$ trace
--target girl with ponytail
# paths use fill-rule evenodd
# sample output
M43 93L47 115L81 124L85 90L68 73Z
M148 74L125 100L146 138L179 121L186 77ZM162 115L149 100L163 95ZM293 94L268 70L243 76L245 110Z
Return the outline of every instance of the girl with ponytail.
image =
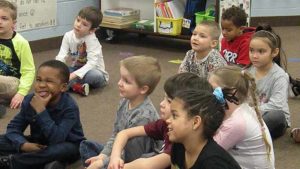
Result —
M256 84L254 78L247 72L236 66L225 66L227 67L220 68L211 73L208 80L215 89L215 93L219 93L219 97L224 99L225 109L225 116L222 124L214 136L214 140L233 156L243 169L251 169L255 168L264 169L274 169L274 154L271 136L267 127L263 120L259 110L256 94Z

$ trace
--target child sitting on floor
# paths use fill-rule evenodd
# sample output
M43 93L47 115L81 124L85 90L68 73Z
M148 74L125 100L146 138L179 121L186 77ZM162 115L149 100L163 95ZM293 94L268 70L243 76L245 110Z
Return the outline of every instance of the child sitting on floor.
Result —
M87 140L82 142L80 145L80 152L83 164L85 166L89 169L102 168L107 168L111 154L113 145L117 135L122 130L138 126L142 126L149 123L157 120L159 116L151 100L148 96L153 92L161 77L161 69L157 59L152 57L140 56L135 56L124 59L120 63L120 73L121 77L118 83L121 99L118 111L117 112L113 132L111 137L105 146L96 142ZM158 145L156 141L148 137L139 137L130 140L127 144L123 154L123 158L125 162L130 162L145 155L145 154L154 152Z
M73 29L65 34L62 42L61 47L56 59L67 63L71 62L70 65L70 70L71 72L70 77L69 88L73 91L82 95L87 96L89 92L90 87L95 88L104 87L108 82L109 77L107 71L106 73L105 68L102 51L102 47L99 42L95 34L95 32L102 20L102 13L94 7L86 7L81 9L76 18L74 24Z
M238 66L243 67L244 67L250 64L249 53L249 47L250 39L254 32L255 32L255 28L250 27L246 27L247 19L247 15L243 9L235 6L232 6L224 11L222 15L221 22L222 31L223 37L221 41L221 55L224 57L228 64L240 65Z
M65 164L79 159L79 151L78 151L80 142L85 139L84 136L79 114L79 109L76 103L66 91L69 78L69 68L63 63L56 60L51 60L43 63L38 69L34 86L34 93L26 96L22 104L20 112L8 123L6 134L0 136L0 149L1 155L7 155L0 157L0 167L14 169L37 169L45 166L45 169L64 169ZM27 136L23 133L28 126L30 126L30 134Z
M127 129L119 132L114 144L110 162L109 169L117 169L121 168L126 169L162 169L169 168L171 164L170 156L171 152L171 144L168 138L167 133L168 132L166 120L171 116L170 107L170 102L174 97L175 93L179 90L196 89L211 90L211 87L206 78L201 78L195 74L187 72L174 75L172 77L168 78L164 85L165 95L164 99L160 102L160 113L161 119L151 123L145 125ZM147 136L159 140L165 140L161 151L158 155L148 158L140 158L132 162L124 164L124 162L121 157L121 153L124 147L129 140L135 137L139 137L140 136Z
M190 41L192 49L187 52L185 57L179 68L178 72L189 72L194 73L202 77L207 77L208 73L220 67L227 65L226 61L222 57L217 49L214 49L217 47L220 34L220 29L218 24L213 21L204 21L198 24L194 30Z
M169 141L173 142L171 154L172 168L179 169L226 169L224 168L233 169L241 169L241 168L231 155L215 142L212 138L224 119L224 107L222 102L214 95L210 91L200 90L188 90L186 91L179 91L171 102L171 117L167 120Z

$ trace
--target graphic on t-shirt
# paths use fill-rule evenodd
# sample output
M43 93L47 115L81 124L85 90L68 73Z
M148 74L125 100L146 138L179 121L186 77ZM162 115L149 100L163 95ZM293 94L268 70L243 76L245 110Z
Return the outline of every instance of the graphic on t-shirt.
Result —
M12 56L12 52L10 48L4 45L0 44L0 75L9 76L19 77L18 76L19 74L17 68L14 68L12 65L12 60L11 62Z
M237 55L238 54L231 51L229 51L225 49L226 50L223 50L224 57L227 62L230 63L236 63Z
M77 51L70 54L71 56L72 63L71 66L74 67L79 68L86 64L87 60L87 56L86 47L85 41L84 43L78 45L77 47Z

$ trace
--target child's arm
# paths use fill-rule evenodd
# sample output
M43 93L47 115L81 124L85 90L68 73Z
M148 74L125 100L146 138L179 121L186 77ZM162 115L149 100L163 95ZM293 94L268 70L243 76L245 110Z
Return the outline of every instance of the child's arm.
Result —
M7 127L6 136L15 146L17 151L20 152L21 150L21 146L28 141L27 140L26 138L25 138L23 133L26 128L27 128L28 124L28 123L25 116L24 106L22 106L21 110L10 122Z
M11 108L18 108L20 107L25 95L27 95L31 87L34 80L35 74L35 67L33 58L31 50L28 42L26 41L22 41L22 45L21 43L17 45L21 45L23 46L18 50L20 51L17 51L20 62L20 72L21 76L20 79L20 83L18 87L18 91L17 92L12 99L10 105Z
M237 58L237 64L241 65L241 67L243 67L250 64L251 62L250 63L249 53L249 49L250 39L248 39L243 41L242 41L240 45L239 52L237 55L238 55Z
M59 53L58 54L55 59L61 61L65 63L66 62L66 58L68 55L70 49L69 42L70 34L67 32L64 36L62 42Z
M72 128L78 119L79 114L79 110L77 105L72 100L65 104L69 104L69 106L62 109L63 112L55 112L58 114L63 114L62 118L60 122L61 123L56 123L50 116L48 110L46 109L46 105L47 105L51 97L51 95L45 98L40 97L38 94L34 94L36 95L31 99L30 103L33 108L36 112L37 113L36 118L36 123L40 126L42 131L44 135L47 139L50 145L53 144L64 142L69 134Z
M230 149L244 138L245 130L246 130L245 125L246 124L242 117L241 119L240 116L236 116L234 117L223 122L223 123L217 131L217 132L213 138L220 146L226 150L228 150ZM239 113L241 112L237 112L235 113Z
M103 64L104 66L104 63L99 63L102 61L103 61L102 47L99 42L96 36L90 35L89 34L85 41L86 45L87 60L86 64L77 70L73 72L75 75L82 79L88 71L101 65L98 64Z
M282 110L283 106L287 103L288 99L288 90L289 80L287 74L286 76L282 76L274 81L275 83L272 88L271 95L267 103L262 103L259 108L263 112L270 110Z
M121 166L123 166L124 162L121 158L121 153L126 144L128 140L134 137L141 136L146 136L146 132L145 131L144 126L138 126L132 128L126 129L118 133L118 134L113 145L112 153L110 159L109 168L116 169L117 169Z

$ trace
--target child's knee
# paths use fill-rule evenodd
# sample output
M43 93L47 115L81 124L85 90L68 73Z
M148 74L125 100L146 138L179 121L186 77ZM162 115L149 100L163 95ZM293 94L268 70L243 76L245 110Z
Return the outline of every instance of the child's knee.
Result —
M5 99L9 99L13 97L16 93L18 89L19 83L19 79L15 77L7 76L0 76L0 94L1 98Z

